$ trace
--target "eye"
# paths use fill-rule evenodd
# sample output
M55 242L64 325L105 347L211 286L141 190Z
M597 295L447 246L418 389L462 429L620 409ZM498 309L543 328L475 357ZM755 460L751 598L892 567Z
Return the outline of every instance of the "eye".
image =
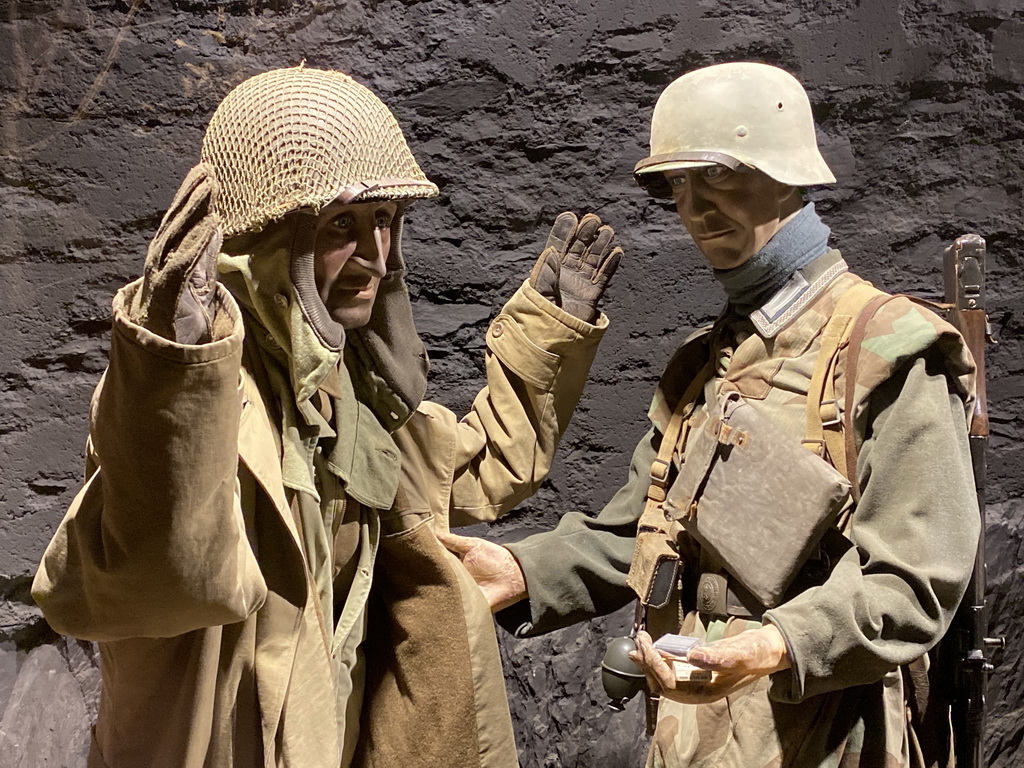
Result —
M381 229L389 227L391 223L391 216L385 211L381 211L376 214L375 219L375 228Z
M702 173L703 177L707 180L714 180L720 178L725 174L727 169L725 167L718 165L703 168Z
M342 213L331 221L332 227L339 229L349 229L353 224L353 216L349 213Z
M681 187L686 185L686 179L685 175L679 175L677 176L668 177L668 181L672 187Z

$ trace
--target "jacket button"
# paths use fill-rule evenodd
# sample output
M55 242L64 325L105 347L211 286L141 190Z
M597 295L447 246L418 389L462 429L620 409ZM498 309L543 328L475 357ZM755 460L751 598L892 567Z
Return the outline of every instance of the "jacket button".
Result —
M501 336L503 334L504 330L503 324L499 321L495 321L492 326L491 331L492 336L496 338Z

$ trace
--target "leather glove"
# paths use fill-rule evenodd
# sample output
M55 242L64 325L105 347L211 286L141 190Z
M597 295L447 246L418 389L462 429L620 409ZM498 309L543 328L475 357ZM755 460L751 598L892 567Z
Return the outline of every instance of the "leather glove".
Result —
M543 251L530 275L530 283L539 292L558 306L585 322L592 323L598 317L597 306L621 259L622 249L613 245L615 231L594 214L587 214L580 220L571 212L564 212L556 218Z
M196 344L214 340L214 301L217 272L217 259L222 243L222 231L219 217L214 211L219 188L208 165L201 163L190 170L175 196L147 252L142 284L133 300L131 310L132 320L164 338L184 344Z

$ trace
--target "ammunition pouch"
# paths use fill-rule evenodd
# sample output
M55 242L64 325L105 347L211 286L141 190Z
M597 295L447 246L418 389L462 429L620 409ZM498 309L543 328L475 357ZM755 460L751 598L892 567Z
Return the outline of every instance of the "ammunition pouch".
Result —
M666 517L677 522L762 604L769 609L780 604L785 593L827 529L832 526L850 493L850 483L835 468L780 430L734 392L724 395L700 430L664 505Z

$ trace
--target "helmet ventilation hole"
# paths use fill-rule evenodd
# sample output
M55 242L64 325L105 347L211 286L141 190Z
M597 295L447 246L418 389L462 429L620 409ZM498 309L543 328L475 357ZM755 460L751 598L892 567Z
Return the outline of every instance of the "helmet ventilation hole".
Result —
M777 103L777 110L779 111L783 111L784 107L783 101L782 103L781 101Z

